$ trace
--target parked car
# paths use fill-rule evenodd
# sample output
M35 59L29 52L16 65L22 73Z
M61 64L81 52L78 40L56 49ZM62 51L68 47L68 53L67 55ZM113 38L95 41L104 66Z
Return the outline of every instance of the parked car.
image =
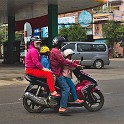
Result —
M73 50L75 54L71 57L75 60L81 60L83 57L83 61L80 63L84 66L90 67L93 66L98 69L102 68L103 67L105 66L103 65L108 65L110 64L109 57L109 51L107 45L104 43L87 42L86 42L70 42L68 43L62 47L61 51L64 51L66 49L71 49Z

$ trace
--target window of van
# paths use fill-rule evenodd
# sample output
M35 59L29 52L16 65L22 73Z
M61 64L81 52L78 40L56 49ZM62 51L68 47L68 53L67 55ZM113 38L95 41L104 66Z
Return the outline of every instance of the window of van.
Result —
M91 51L92 49L91 44L83 44L79 43L81 44L77 44L77 50L78 52L82 52Z
M81 44L81 43L77 45L77 51L80 52L101 52L106 51L106 48L104 44Z
M98 52L102 51L106 51L106 48L104 44L93 44L92 47L93 47L93 51L100 51Z
M66 49L72 49L74 52L75 48L75 43L71 43L69 44L68 44L62 47L64 48L60 49L63 51Z

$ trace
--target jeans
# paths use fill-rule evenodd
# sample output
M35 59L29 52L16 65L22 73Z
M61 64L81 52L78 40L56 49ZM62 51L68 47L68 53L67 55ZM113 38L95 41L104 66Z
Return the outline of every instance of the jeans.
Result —
M75 86L71 79L66 77L65 76L66 80L66 81L69 86L71 90L71 91L74 101L78 99L77 96Z
M57 82L59 85L61 89L61 94L60 107L62 108L66 108L67 107L68 97L70 92L70 88L67 83L66 80L67 79L63 76L58 76L57 78Z

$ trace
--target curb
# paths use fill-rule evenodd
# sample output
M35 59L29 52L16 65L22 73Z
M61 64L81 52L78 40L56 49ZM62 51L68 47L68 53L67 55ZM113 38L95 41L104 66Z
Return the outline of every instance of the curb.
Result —
M111 58L108 60L113 61L124 61L124 58Z
M16 85L20 85L29 84L29 82L24 79L20 81L16 79L12 79L11 81L4 80L0 80L0 87L5 86Z

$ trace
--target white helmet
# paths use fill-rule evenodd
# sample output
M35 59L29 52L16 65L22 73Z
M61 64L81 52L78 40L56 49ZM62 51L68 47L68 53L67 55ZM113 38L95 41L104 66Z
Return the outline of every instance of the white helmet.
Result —
M63 56L66 57L69 55L75 54L74 53L72 49L66 49L65 51L64 49Z

